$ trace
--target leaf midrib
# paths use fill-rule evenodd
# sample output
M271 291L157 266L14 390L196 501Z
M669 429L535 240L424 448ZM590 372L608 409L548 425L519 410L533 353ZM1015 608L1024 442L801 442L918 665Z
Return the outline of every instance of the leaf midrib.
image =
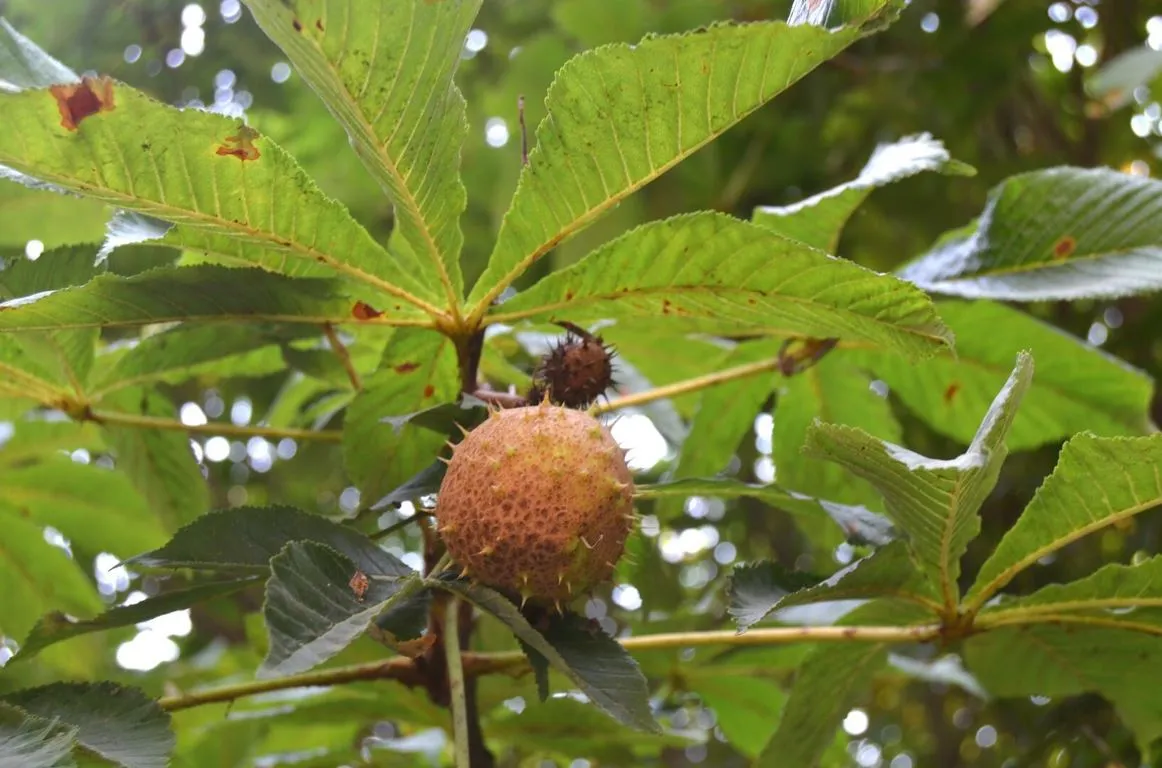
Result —
M1079 256L1072 255L1068 258L1060 261L1041 261L1020 265L1014 265L996 269L952 276L925 282L929 285L954 284L967 284L981 279L1059 270L1083 263L1094 263L1104 259L1116 259L1130 254L1135 251L1148 250L1159 251L1158 257L1162 261L1162 244L1154 244L1115 249Z
M926 333L916 329L871 317L856 314L849 309L832 307L795 296L764 292L760 290L743 288L735 286L692 285L667 285L658 287L636 288L629 291L588 295L541 305L533 308L490 314L483 318L483 324L509 323L561 308L575 309L586 305L615 300L657 294L701 293L716 296L733 293L748 296L759 296L766 300L783 301L800 305L825 309L829 312L841 313L865 325L870 324L907 333L913 336L947 346L948 341L945 337Z
M448 310L455 319L459 316L460 302L435 241L415 197L398 168L379 141L362 108L343 85L334 66L323 50L312 37L302 41L317 53L324 64L313 68L326 76L329 81L329 91L351 116L350 123L360 131L362 143L372 149L382 169L404 194L393 194L397 207L403 208L422 236L424 248L430 261L434 264L449 303Z

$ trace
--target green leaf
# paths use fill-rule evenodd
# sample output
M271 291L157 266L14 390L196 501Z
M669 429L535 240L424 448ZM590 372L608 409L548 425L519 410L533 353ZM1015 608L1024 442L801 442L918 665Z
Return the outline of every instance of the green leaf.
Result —
M364 381L364 390L358 394L347 409L342 436L344 464L350 477L366 500L379 499L429 465L441 449L447 437L407 422L399 428L381 421L384 417L409 415L455 399L459 390L456 357L452 342L446 337L431 331L416 329L397 329L390 338L378 371Z
M1086 617L1095 617L1104 622L1125 622L1125 629L1141 628L1143 618L1154 624L1158 612L1137 610L1142 608L1155 609L1162 607L1162 556L1156 556L1136 565L1108 564L1087 577L1065 584L1050 584L1027 596L1005 598L984 608L978 616L982 626L1028 621L1051 621L1057 617L1069 616L1083 622ZM1162 635L1162 626L1158 627L1157 633Z
M781 380L773 419L772 452L778 483L810 495L840 502L880 504L880 499L874 490L837 465L805 455L803 449L810 426L816 420L859 428L881 439L898 443L901 439L901 429L892 412L890 403L871 389L869 377L851 365L843 353L830 355L798 374Z
M103 613L90 620L78 620L60 612L53 612L45 615L38 621L10 663L14 664L31 659L46 648L71 638L91 633L130 626L219 597L231 594L257 582L257 576L226 581L201 583L191 587L174 590L128 605L119 606Z
M42 718L58 718L64 723L77 729L76 738L79 744L123 768L167 768L175 743L175 738L170 728L170 716L159 707L157 703L139 690L112 683L56 683L45 686L19 691L5 696L4 700Z
M375 570L383 552L375 543L353 529L287 506L241 507L211 512L178 531L168 543L159 549L130 558L127 563L147 567L172 569L183 568L265 574L269 572L269 561L293 541L309 541L326 545L353 560L356 566L369 573Z
M800 667L777 729L754 763L757 768L813 768L831 742L843 717L875 673L885 665L887 658L886 646L882 643L846 643L818 647Z
M266 584L266 596L263 613L270 636L268 653L259 671L259 677L270 678L306 671L332 658L365 632L369 624L391 598L401 594L401 582L410 579L416 587L421 583L418 575L384 550L363 549L367 556L358 564L329 546L311 541L292 541L270 561L271 576ZM360 595L350 582L361 571L368 579L365 592Z
M1037 361L1037 376L1008 436L1008 447L1014 451L1027 450L1087 430L1108 436L1141 434L1149 430L1149 406L1154 388L1152 379L1143 372L1054 327L1006 305L987 301L947 301L937 304L942 318L948 323L956 338L956 356L910 361L898 355L864 351L843 352L843 357L871 370L890 387L892 393L937 432L966 443L972 439L980 416L999 387L1003 385L1011 360L1021 349L1028 349Z
M222 324L181 326L145 337L94 378L97 391L107 391L158 380L170 383L179 383L202 373L219 376L252 374L262 375L284 370L285 366L276 344L281 341L308 335L317 335L317 330L305 325L275 329L260 325Z
M702 703L714 710L717 724L732 747L752 759L758 755L774 733L788 696L777 682L761 677L731 676L717 673L713 666L682 672L686 685L702 699Z
M325 196L285 150L240 121L198 109L177 110L109 78L94 78L75 86L87 108L65 120L57 101L69 94L40 89L0 95L8 129L0 137L0 163L30 176L140 214L179 223L163 235L162 243L221 255L297 275L342 274L415 306L427 306L422 297L432 295L411 273L410 265L383 250L341 204ZM119 231L120 242L141 241L146 236L128 236Z
M173 530L205 513L210 508L210 496L200 468L191 448L189 437L182 432L124 426L108 425L101 431L115 455L117 468L130 478L168 530ZM104 400L103 405L110 406L108 410L166 419L176 419L175 407L168 398L155 391L141 388L127 388Z
M75 615L88 615L100 611L103 606L92 584L72 558L60 549L46 542L43 528L19 516L5 515L2 521L4 534L0 539L0 584L4 584L4 609L0 616L0 634L15 638L24 638L38 618L50 609L61 608Z
M697 330L718 329L727 336L744 330L772 335L826 338L890 349L921 359L951 345L951 338L927 295L907 283L823 253L758 226L716 212L701 212L648 223L597 249L571 267L553 273L534 286L499 306L489 319L506 323L528 318L551 319L564 310L573 322L610 318L666 316L679 329L689 320L697 321Z
M7 20L0 18L0 79L18 89L44 87L54 84L75 82L80 79L73 71L52 57L26 37L18 32Z
M753 432L755 418L774 389L774 370L762 370L753 375L720 384L703 390L700 394L687 437L683 444L673 475L675 479L714 475L726 469L743 439ZM772 340L760 340L740 344L720 357L720 369L770 361L772 369L778 353L779 343Z
M1162 480L1158 469L1162 464L1162 436L1131 438L1099 438L1089 434L1079 434L1064 445L1053 473L1046 479L1016 523L1008 531L983 565L966 598L977 607L1006 585L1018 574L1045 556L1097 530L1162 504Z
M1055 626L1036 625L999 629L971 637L965 642L964 653L968 667L990 694L1001 697L1039 695L1055 697L1097 692L1113 703L1122 719L1135 733L1140 743L1147 743L1162 735L1162 701L1144 670L1155 669L1162 661L1162 646L1157 637L1133 632L1086 626L1070 626L1067 631Z
M928 171L960 175L972 175L976 172L971 167L952 159L942 142L934 139L927 133L903 138L894 143L878 145L856 179L796 203L784 206L763 206L756 209L753 218L754 223L829 253L837 252L840 235L848 219L876 188Z
M0 485L4 490L0 500L0 519L7 519L7 515L21 516L41 525L49 525L61 532L70 541L88 551L126 554L159 545L165 540L165 531L126 475L96 466L79 464L65 457L52 457L45 461L0 469Z
M884 496L888 516L908 535L909 545L922 570L937 584L946 606L957 604L960 558L980 529L979 509L994 486L1007 452L1005 438L1018 406L1032 378L1033 359L1022 352L1007 383L994 400L968 450L956 459L938 460L925 457L896 445L881 441L860 430L833 425L816 425L809 434L807 448L815 455L832 459L873 484Z
M132 326L181 321L237 322L242 321L298 322L316 324L350 322L354 303L345 297L341 282L328 279L292 278L258 269L242 269L208 265L157 268L129 277L105 274L82 286L0 303L0 330L49 330L117 326Z
M1091 74L1087 86L1088 93L1102 100L1107 108L1116 109L1130 103L1136 88L1149 85L1162 74L1162 51L1157 50L1148 44L1143 44L1116 55Z
M741 633L761 621L788 595L815 585L820 581L818 577L806 573L789 571L772 561L737 566L732 570L728 590L729 603L728 612L737 624Z
M774 610L812 603L879 598L902 600L936 611L939 607L940 598L931 582L915 565L905 544L901 541L893 541L849 565L822 581L806 578L804 574L783 574L775 563L736 567L730 585L730 612L742 631L761 621Z
M543 635L530 625L517 607L504 596L491 589L458 581L431 579L424 581L430 586L457 594L498 619L512 631L518 639L546 659L553 668L567 676L596 705L620 723L643 731L656 733L661 730L650 712L648 686L636 663L618 643L599 629L592 632L584 626L584 620L572 615L551 623L549 632Z
M685 159L822 63L873 30L877 23L894 16L900 5L890 0L876 0L865 17L832 32L813 26L790 27L784 23L718 24L691 33L647 37L636 45L618 44L587 51L566 63L558 72L544 102L548 113L536 130L535 143L486 269L471 293L471 300L485 306L535 261L634 192Z
M482 0L429 3L339 0L325 2L246 0L259 26L287 55L295 69L314 90L347 133L357 156L394 201L398 235L408 245L427 283L442 284L452 307L462 299L463 283L458 260L463 241L458 221L466 206L466 192L459 175L460 150L467 132L464 100L452 81L466 36Z
M813 498L773 485L758 485L725 478L693 478L664 483L640 485L635 488L635 499L661 499L675 497L706 496L729 498L747 497L758 499L769 505L806 518L817 518L821 514L827 514L842 529L847 537L858 542L880 546L892 540L895 534L891 521L861 506L845 505Z
M1162 272L1159 268L1162 239L1162 181L1126 174L1103 168L1091 169L1060 167L1013 176L993 189L975 231L947 239L900 271L900 275L928 291L973 298L994 298L1009 301L1068 300L1081 298L1114 297L1162 289Z
M15 706L0 701L0 765L15 768L72 768L76 765L71 755L77 729L63 725L58 720L36 717Z

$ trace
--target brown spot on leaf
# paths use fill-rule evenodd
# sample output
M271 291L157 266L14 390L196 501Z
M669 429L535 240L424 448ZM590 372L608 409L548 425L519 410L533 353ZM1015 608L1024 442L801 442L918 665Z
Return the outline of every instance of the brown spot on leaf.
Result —
M426 399L433 397L435 393L434 386L430 385L425 386L423 393L423 397Z
M349 582L349 586L358 601L362 602L367 591L370 585L369 577L362 571L356 570Z
M261 151L253 144L259 135L258 131L242 123L239 127L237 135L225 137L223 145L217 148L216 154L222 156L233 156L244 162L258 159Z
M297 32L301 32L303 28L302 24L297 18L292 21L293 28Z
M666 315L670 314L671 310L671 302L668 300L663 300L662 307L662 313Z
M412 362L408 361L394 366L395 371L400 374L407 374L419 368L420 364L417 362Z
M324 25L321 19L317 19L315 22L315 25L319 32L321 33L325 31Z
M114 107L113 80L106 76L85 77L78 83L51 86L50 91L57 103L61 118L61 125L68 130L75 131L85 118L103 111L111 111Z
M1055 244L1053 248L1053 257L1056 259L1064 259L1071 255L1076 250L1076 241L1074 237L1066 235L1060 238Z
M571 290L566 292L565 296L565 300L567 301L571 301L575 295L573 291L572 292Z
M958 393L961 387L960 382L951 382L946 389L943 395L943 398L946 404L950 404Z
M369 320L377 318L381 316L383 312L377 310L368 304L362 301L357 301L352 308L352 315L358 320Z

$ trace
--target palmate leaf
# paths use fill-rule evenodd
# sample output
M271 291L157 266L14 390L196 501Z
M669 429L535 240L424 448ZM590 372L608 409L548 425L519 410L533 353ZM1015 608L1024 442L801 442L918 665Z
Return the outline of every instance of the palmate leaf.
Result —
M565 311L574 323L593 319L666 316L678 328L691 319L705 332L707 324L726 335L746 330L777 336L836 337L845 342L892 349L916 358L928 357L952 343L929 298L912 285L823 253L758 226L719 213L701 212L648 223L597 249L575 265L552 274L496 309L490 321L506 323L529 318L551 319Z
M926 134L903 138L891 144L882 144L877 147L856 179L790 205L782 206L763 206L756 209L753 216L754 223L829 253L836 252L843 227L852 214L876 188L927 171L967 175L974 173L971 167L953 160L941 142Z
M570 60L558 72L545 100L548 115L536 129L536 142L502 226L487 268L472 290L471 299L482 309L532 263L635 191L667 171L850 44L884 26L903 5L892 0L875 0L849 25L830 31L814 26L789 27L782 22L711 26L693 33L647 37L635 46L620 44L591 50Z
M890 403L871 389L868 376L851 364L851 358L843 353L827 356L816 364L793 376L779 380L771 444L778 483L809 495L845 503L861 503L879 507L882 501L872 488L837 465L804 454L802 450L811 424L816 420L859 428L881 439L898 443L901 438L901 429L892 412Z
M271 575L266 584L266 596L263 612L270 637L268 653L259 671L259 677L278 677L305 671L327 661L364 633L373 618L394 599L414 593L422 584L417 574L386 551L366 549L359 565L329 546L311 541L292 541L270 561ZM354 580L361 573L367 580L362 589Z
M434 308L422 297L432 298L435 289L414 278L409 262L399 260L380 247L340 204L325 196L283 149L240 121L198 110L179 110L154 101L138 91L107 78L95 78L71 87L79 89L75 102L89 106L68 108L68 91L34 90L0 95L7 128L0 137L0 163L22 173L135 212L177 224L163 236L167 244L225 255L292 275L344 275L416 307Z
M76 729L76 741L87 749L121 768L167 768L175 743L175 737L170 726L170 716L140 690L106 682L98 683L55 683L37 688L21 690L5 695L2 700L40 718L55 719Z
M439 453L448 437L406 421L397 425L383 422L387 417L403 417L455 399L459 388L456 357L452 342L447 337L430 331L404 328L396 330L389 339L379 369L364 382L364 388L351 403L345 415L342 440L344 463L348 473L368 502L376 501L429 465Z
M1065 696L1097 692L1113 703L1122 719L1135 734L1140 744L1146 744L1162 735L1162 703L1151 675L1143 671L1155 669L1162 661L1162 644L1158 637L1131 631L1089 626L1070 626L1066 632L1061 626L1039 625L1000 628L970 638L965 642L964 654L968 668L992 696L1026 697L1032 692L1046 696Z
M815 455L831 459L872 483L883 494L888 515L908 536L909 545L919 565L938 587L945 606L957 604L960 560L970 542L980 530L979 509L994 486L1006 454L1005 437L1033 374L1032 359L1023 352L1003 389L998 393L966 453L951 460L933 460L849 427L818 424L809 432L807 449Z
M412 253L426 284L443 284L448 302L458 305L464 288L458 259L463 240L458 221L466 206L466 192L459 176L460 149L467 131L464 100L452 81L466 36L482 0L458 0L434 3L352 0L246 0L260 27L286 54L293 65L345 129L359 158L394 201L398 234Z
M940 301L936 307L956 337L956 355L913 362L895 354L858 350L842 353L845 360L874 372L905 405L937 432L968 443L977 429L978 419L1004 381L1012 359L1022 349L1029 349L1038 363L1037 375L1030 387L1030 393L1014 421L1007 442L1012 451L1027 450L1087 430L1106 436L1141 434L1151 430L1148 416L1154 383L1147 374L1058 329L1009 306L989 301Z
M1131 438L1099 438L1089 434L1080 434L1065 444L1053 473L1046 479L1016 523L1006 534L981 569L967 596L968 605L978 607L1020 573L1043 557L1090 533L1162 504L1162 436Z
M1065 300L1100 297L1114 297L1159 290L1162 280L1162 181L1101 169L1062 167L1013 176L994 188L974 231L945 238L931 251L903 268L898 274L928 291L973 298L994 298L1009 301Z

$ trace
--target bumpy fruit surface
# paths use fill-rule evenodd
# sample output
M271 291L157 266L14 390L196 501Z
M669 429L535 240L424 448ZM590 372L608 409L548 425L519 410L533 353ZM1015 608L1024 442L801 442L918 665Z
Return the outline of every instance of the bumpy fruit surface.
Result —
M436 512L441 534L453 558L481 583L512 592L534 601L565 602L610 577L632 526L632 478L622 451L605 428L593 417L581 411L546 404L498 411L470 433L456 447L439 492Z

